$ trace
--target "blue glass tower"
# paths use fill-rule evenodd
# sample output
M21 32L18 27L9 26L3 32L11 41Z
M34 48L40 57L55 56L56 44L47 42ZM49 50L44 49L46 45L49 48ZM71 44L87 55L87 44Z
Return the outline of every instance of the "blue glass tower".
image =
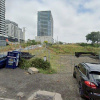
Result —
M49 36L53 37L53 20L52 16L51 11L39 11L38 13L38 17L37 30L37 36Z

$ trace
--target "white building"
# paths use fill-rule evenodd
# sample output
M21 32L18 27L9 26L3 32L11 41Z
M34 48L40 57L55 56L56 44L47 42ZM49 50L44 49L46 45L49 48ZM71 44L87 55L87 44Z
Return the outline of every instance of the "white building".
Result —
M24 37L23 34L24 34L21 28L18 27L18 23L17 25L15 22L8 20L4 21L6 22L6 28L5 26L6 32L6 33L8 36L8 40L11 42L21 42L25 41L25 38L22 37Z
M46 41L49 43L54 43L54 40L52 36L36 36L35 38L37 42L45 43L43 42Z
M8 20L4 21L6 22L5 28L5 32L8 36L8 40L12 42L18 42L18 24L15 23L15 22Z
M24 34L24 33L21 28L18 28L18 41L21 42L25 41Z

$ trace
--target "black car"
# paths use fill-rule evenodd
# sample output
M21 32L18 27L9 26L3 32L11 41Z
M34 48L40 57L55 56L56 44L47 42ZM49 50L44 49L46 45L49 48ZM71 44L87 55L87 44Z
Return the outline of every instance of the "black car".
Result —
M79 91L80 95L82 98L86 98L92 100L100 100L100 63L81 63L76 66L74 66L74 68L73 77L77 79L79 86Z

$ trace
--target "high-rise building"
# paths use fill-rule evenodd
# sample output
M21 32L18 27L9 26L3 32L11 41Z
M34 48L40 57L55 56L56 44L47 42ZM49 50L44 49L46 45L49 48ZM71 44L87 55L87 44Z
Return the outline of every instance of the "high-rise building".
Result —
M5 20L5 1L7 0L0 0L0 44L3 40L3 42L9 41L12 42L18 42L20 40L22 42L26 41L25 40L24 36L25 38L25 32L23 33L21 28L19 33L19 28L17 23L14 22L9 20ZM1 43L0 46L2 45Z
M53 36L53 20L52 16L51 11L39 11L38 14L38 28L37 32L38 32L37 36Z
M5 40L7 36L6 37L5 30L5 0L0 0L0 40Z
M37 29L37 34L36 41L39 41L43 43L45 41L49 41L47 42L53 43L53 18L51 12L52 11L40 11L38 12L38 16Z

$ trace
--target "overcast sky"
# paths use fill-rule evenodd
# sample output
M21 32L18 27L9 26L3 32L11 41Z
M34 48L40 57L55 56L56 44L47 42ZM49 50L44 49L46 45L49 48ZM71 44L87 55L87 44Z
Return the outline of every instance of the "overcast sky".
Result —
M40 11L51 10L54 21L54 39L57 40L57 36L59 41L70 43L77 42L86 42L86 40L85 36L92 31L100 31L100 0L6 0L6 19L8 19L17 23L19 23L18 24L20 28L25 27L26 27L26 39L34 39L37 34L37 12Z

